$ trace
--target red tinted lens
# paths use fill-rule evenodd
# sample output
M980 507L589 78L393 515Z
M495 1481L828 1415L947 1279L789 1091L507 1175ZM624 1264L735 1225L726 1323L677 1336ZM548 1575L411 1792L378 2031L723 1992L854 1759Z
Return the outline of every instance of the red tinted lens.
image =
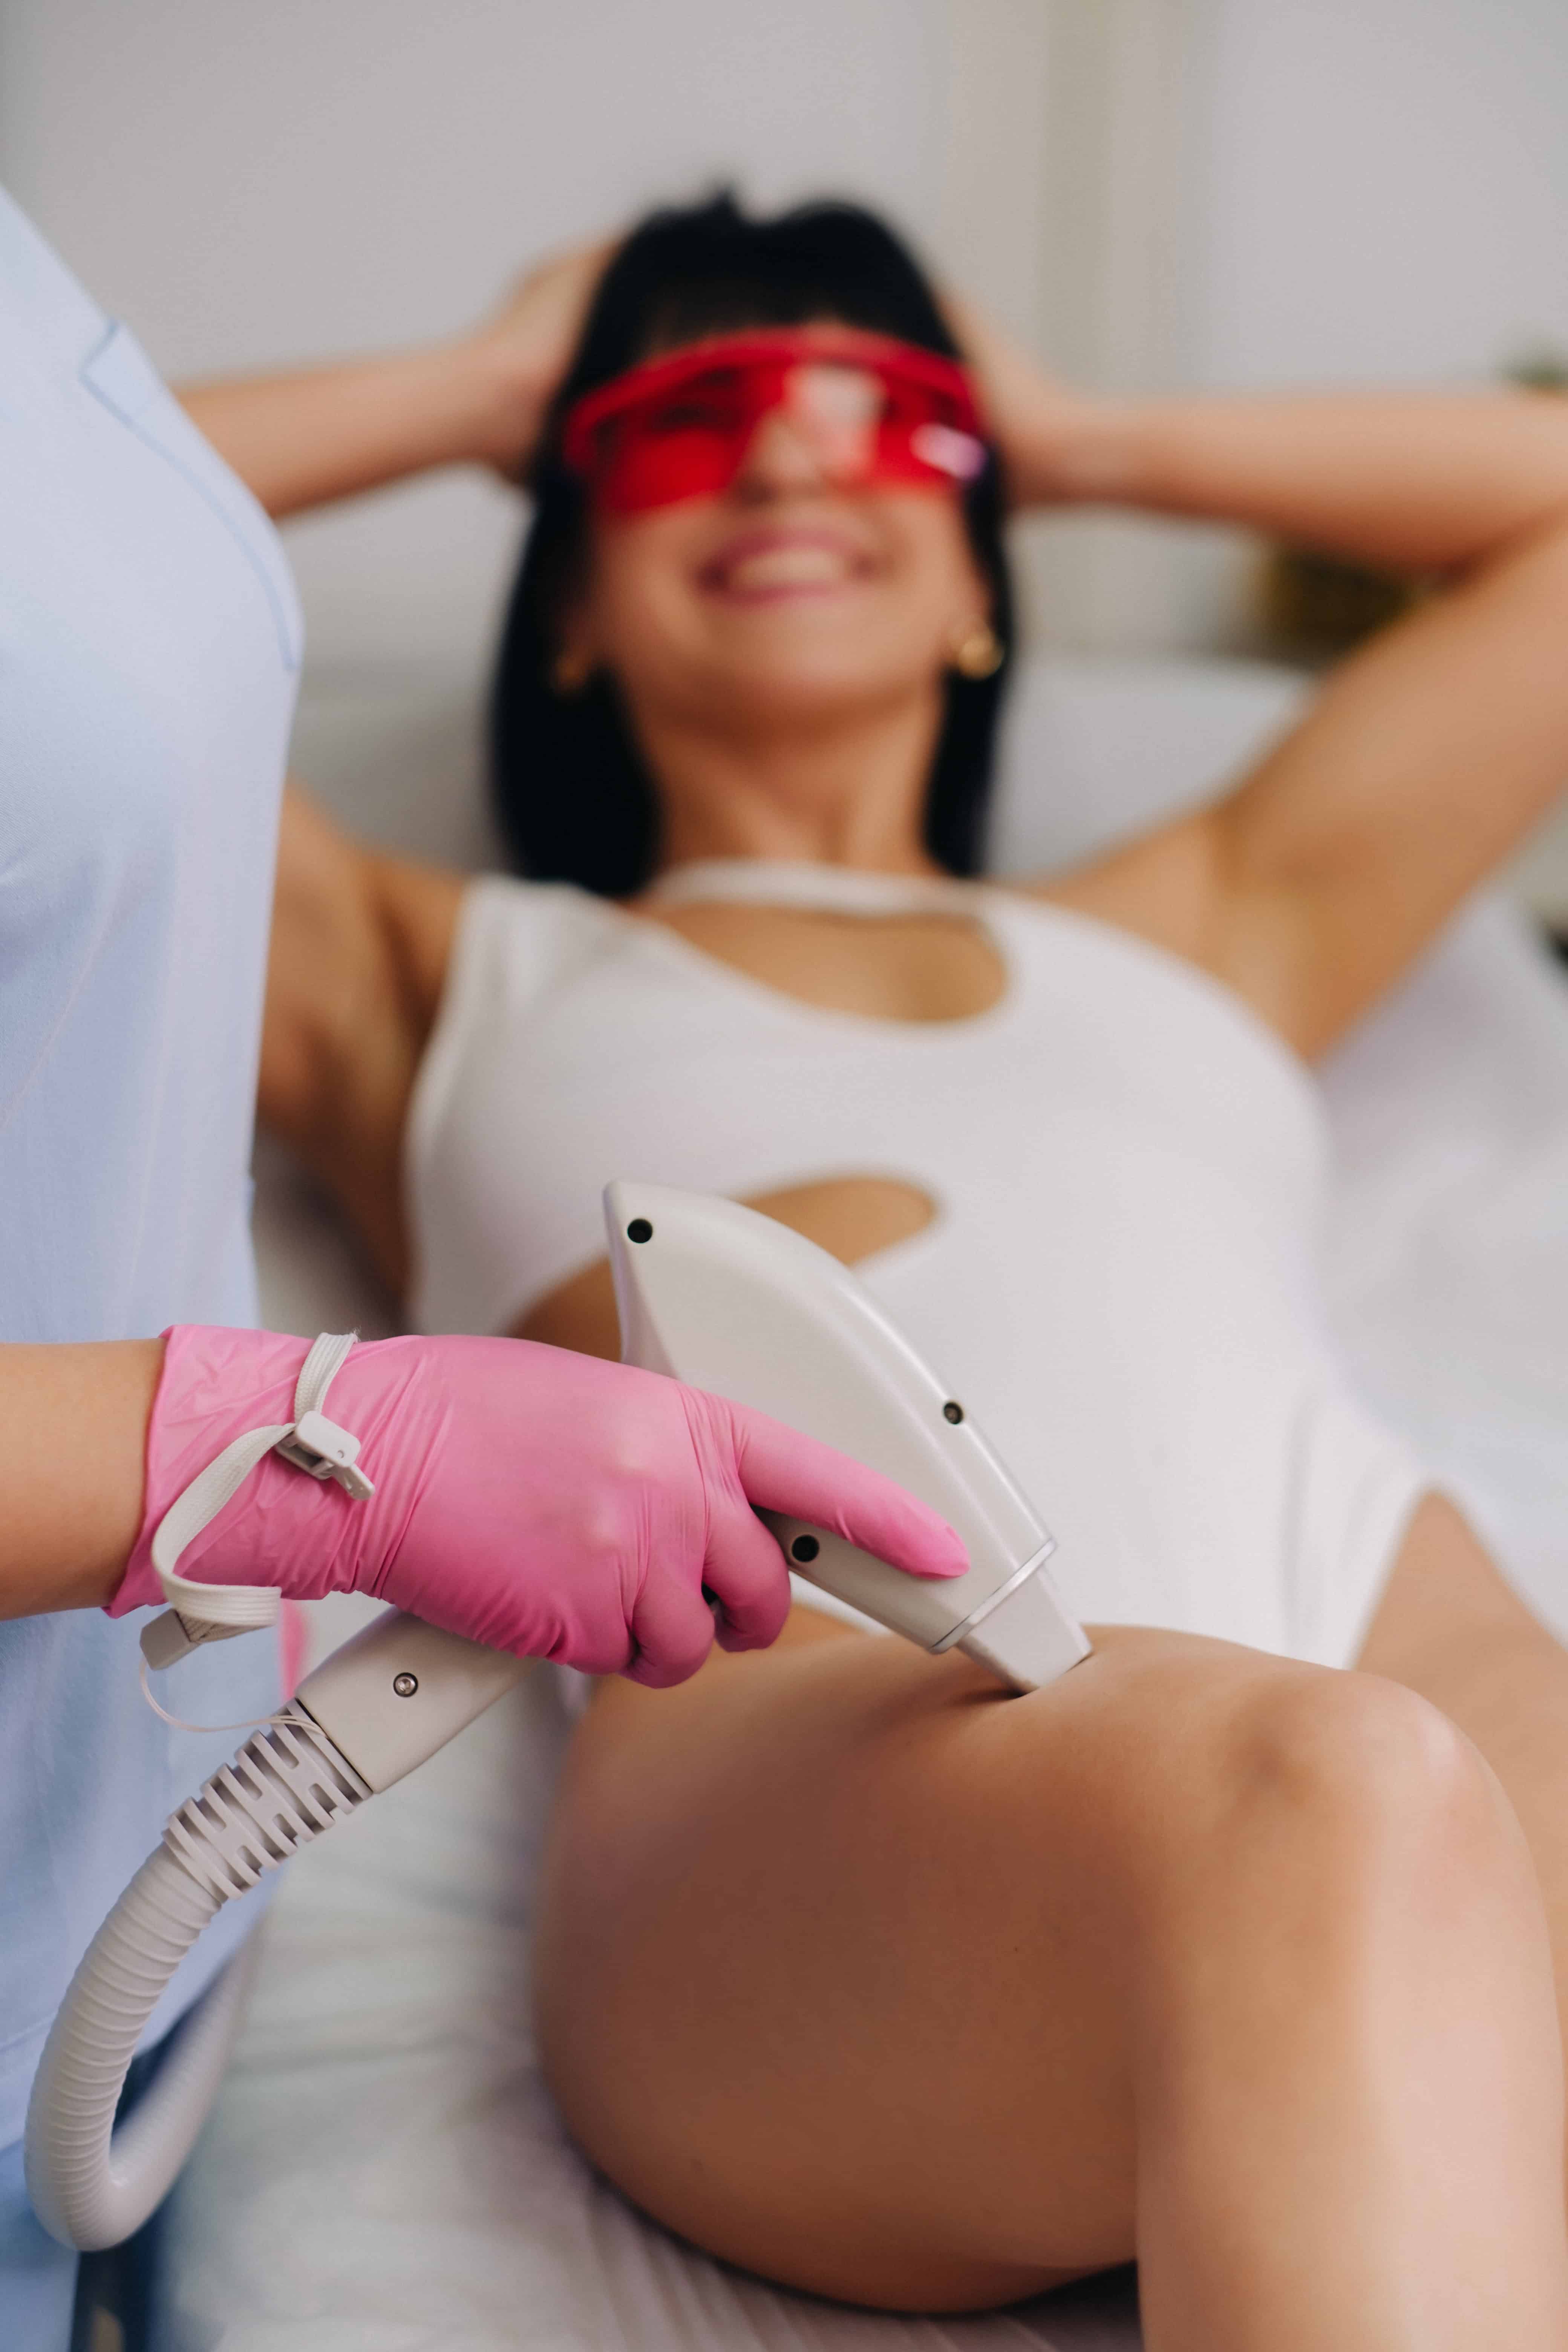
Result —
M723 354L710 350L647 364L584 398L567 421L563 452L603 505L615 511L634 512L723 491L733 479L761 419L780 404L810 443L827 478L837 482L894 481L951 488L978 473L985 459L963 372L932 355L887 344L877 352L825 350L818 337L805 336L739 341Z
M604 419L593 435L593 457L587 469L597 497L611 509L627 513L722 491L735 475L758 419L777 398L779 366L713 365L679 380L650 383L646 394Z
M953 488L973 479L984 467L986 450L976 431L976 421L971 402L942 385L889 371L876 465L878 478Z

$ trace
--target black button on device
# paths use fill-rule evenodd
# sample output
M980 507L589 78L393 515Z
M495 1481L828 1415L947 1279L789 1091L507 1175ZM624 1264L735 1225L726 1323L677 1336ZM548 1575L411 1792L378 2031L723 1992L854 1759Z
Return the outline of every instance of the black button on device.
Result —
M638 1217L632 1220L626 1229L628 1239L635 1244L645 1244L652 1238L653 1229L650 1222L645 1218Z
M803 1534L794 1539L790 1548L791 1557L798 1562L806 1563L814 1560L819 1556L820 1547L818 1540L814 1536Z
M963 1407L955 1401L950 1400L942 1406L943 1416L948 1423L955 1425L961 1423L964 1418Z

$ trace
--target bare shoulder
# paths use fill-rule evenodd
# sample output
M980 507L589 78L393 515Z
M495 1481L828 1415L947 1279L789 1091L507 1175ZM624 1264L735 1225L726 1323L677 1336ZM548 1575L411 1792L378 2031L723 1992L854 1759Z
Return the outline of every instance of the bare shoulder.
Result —
M1015 886L1021 895L1065 907L1142 936L1175 952L1201 961L1209 940L1210 899L1219 879L1219 846L1215 831L1205 812L1153 828L1077 866L1030 878Z
M1020 895L1084 914L1159 947L1231 986L1294 1044L1290 1008L1278 971L1280 940L1261 936L1260 908L1237 887L1229 868L1224 824L1219 812L1205 809L1161 825L1078 867L1015 885Z

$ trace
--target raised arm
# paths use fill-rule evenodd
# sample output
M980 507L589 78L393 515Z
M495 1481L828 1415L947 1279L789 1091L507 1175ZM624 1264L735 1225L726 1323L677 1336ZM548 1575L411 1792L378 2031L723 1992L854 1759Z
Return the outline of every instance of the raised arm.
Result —
M495 317L464 338L422 349L309 369L183 386L178 396L195 423L271 514L279 518L440 466L485 465L514 481L525 473L553 384L573 345L609 247L595 245L546 263L525 278Z
M1467 892L1512 849L1568 782L1568 402L1552 394L1258 396L1108 404L1067 395L1014 353L981 345L1010 472L1024 500L1064 504L1101 503L1239 523L1427 579L1438 593L1334 671L1305 718L1225 800L1050 887L1052 893L1139 930L1226 978L1303 1051L1321 1051L1399 975Z

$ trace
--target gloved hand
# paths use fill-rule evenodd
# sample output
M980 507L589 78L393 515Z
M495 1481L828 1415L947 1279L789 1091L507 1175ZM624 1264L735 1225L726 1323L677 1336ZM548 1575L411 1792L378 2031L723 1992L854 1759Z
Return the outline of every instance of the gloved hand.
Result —
M357 1344L333 1379L324 1412L362 1441L358 1463L375 1486L363 1502L268 1453L217 1517L180 1553L177 1574L198 1581L275 1587L299 1600L356 1588L484 1644L663 1686L685 1679L704 1661L716 1631L704 1590L721 1605L718 1640L729 1649L765 1646L780 1633L791 1599L784 1557L751 1506L812 1520L917 1576L957 1576L968 1564L961 1540L931 1510L881 1476L780 1423L660 1375L530 1341L458 1336ZM262 1424L291 1423L305 1339L225 1328L174 1327L149 1427L143 1523L110 1614L163 1600L151 1556L153 1537L168 1507L231 1440Z

